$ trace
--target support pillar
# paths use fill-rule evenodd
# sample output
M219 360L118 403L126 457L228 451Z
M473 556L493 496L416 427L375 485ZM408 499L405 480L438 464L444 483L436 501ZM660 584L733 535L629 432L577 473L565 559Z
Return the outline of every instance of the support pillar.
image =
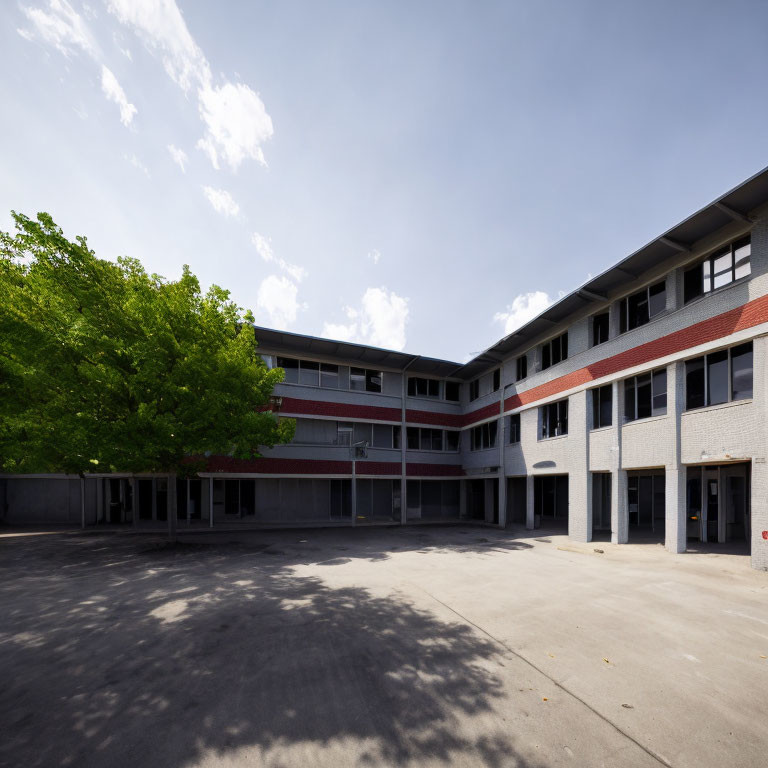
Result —
M678 362L667 366L668 388L668 411L672 418L672 427L674 431L673 452L670 463L665 467L665 546L668 551L675 553L682 553L686 551L687 529L687 500L686 496L687 476L687 469L681 462L681 418L684 408L684 362Z
M582 446L569 466L568 485L568 535L571 540L588 543L592 538L592 519L591 488L589 469L589 445L590 425L587 401L590 394L586 389L569 397L569 423L576 428L570 439L579 441Z
M357 496L356 473L356 463L353 458L352 465L351 488L351 505L352 509L351 520L351 524L353 527L356 523L357 511Z
M534 530L535 526L535 502L534 493L535 489L534 476L529 474L526 478L526 530Z
M619 381L613 381L612 386L612 429L613 443L611 447L611 457L610 461L611 475L610 515L611 525L611 542L615 544L626 544L628 540L627 476L626 471L622 469L622 434L620 400L620 390Z
M751 568L763 570L768 570L768 466L764 457L752 458L751 471L751 492L750 496L751 512Z

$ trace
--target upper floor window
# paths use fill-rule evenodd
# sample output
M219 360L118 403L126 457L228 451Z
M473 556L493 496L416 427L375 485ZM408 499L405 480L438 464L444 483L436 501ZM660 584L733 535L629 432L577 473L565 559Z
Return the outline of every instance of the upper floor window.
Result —
M407 390L408 396L427 397L439 399L443 398L448 401L459 401L460 386L458 382L446 381L442 381L438 379L430 379L422 377L413 377L408 377Z
M519 443L521 440L521 418L520 413L509 415L508 428L508 441L510 444Z
M472 428L470 431L470 450L473 451L496 447L497 431L497 422L493 421Z
M400 448L400 427L396 425L388 425L365 422L336 422L337 434L334 444L341 445L349 445L364 442L373 447L382 448Z
M458 451L459 443L459 431L453 430L453 431L429 428L407 427L407 446L408 450L432 451L445 451L454 452Z
M289 383L296 383L313 386L320 386L330 388L339 388L339 365L281 357L277 357L277 367L283 368L285 372L284 382Z
M751 274L750 258L751 254L751 237L747 236L716 252L697 265L685 271L684 276L684 303L738 280Z
M609 313L608 311L591 316L591 345L596 346L609 340Z
M686 409L693 409L753 397L753 348L752 341L732 348L715 352L686 362Z
M527 359L527 355L523 354L517 358L516 363L516 381L520 381L526 378L528 373Z
M666 281L663 280L645 288L638 292L622 299L619 304L620 320L620 333L645 325L655 316L662 312L666 307Z
M546 369L568 358L568 332L549 341L542 345L542 370Z
M381 392L382 388L383 372L353 367L350 370L350 389L356 391Z
M445 381L445 400L458 402L460 399L460 383L452 381Z
M612 425L612 385L608 384L591 390L592 404L592 428L596 429Z
M568 434L568 399L563 400L548 404L540 407L541 438L544 439Z
M475 379L469 383L469 400L472 401L490 393L496 391L500 388L500 378L501 370L497 369L489 373Z
M658 370L629 378L624 383L625 409L625 421L632 421L658 415L666 415L667 407L667 376L666 367Z
M440 381L436 379L430 379L419 377L409 377L407 391L409 396L418 396L440 398Z

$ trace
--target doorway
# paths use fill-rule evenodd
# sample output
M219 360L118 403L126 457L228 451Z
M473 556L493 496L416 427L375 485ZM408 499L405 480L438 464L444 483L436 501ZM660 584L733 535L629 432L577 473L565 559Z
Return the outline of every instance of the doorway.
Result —
M534 511L535 527L546 527L567 528L568 524L569 496L569 490L568 475L562 475L534 476Z
M665 520L666 508L665 489L666 479L664 470L644 470L633 472L628 472L627 481L627 494L628 524L629 541L636 540L664 541L665 533Z
M709 543L750 542L750 463L687 467L687 538Z
M596 472L592 474L592 527L593 535L602 533L605 534L610 534L611 528L611 484L612 478L610 473L606 472Z
M507 479L507 525L514 524L518 524L525 525L527 520L527 478L523 476L521 477L511 477Z

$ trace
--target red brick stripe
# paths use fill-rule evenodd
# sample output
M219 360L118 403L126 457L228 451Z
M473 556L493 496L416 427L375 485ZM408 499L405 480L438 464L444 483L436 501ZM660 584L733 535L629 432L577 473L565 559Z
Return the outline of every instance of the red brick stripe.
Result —
M731 335L736 332L768 322L768 295L742 306L605 359L506 399L504 404L505 410L514 409L557 394L606 376ZM469 415L476 421L486 418L477 411Z
M303 415L328 416L340 419L350 418L372 420L401 422L401 408L395 408L309 400L286 397L282 397L281 413Z

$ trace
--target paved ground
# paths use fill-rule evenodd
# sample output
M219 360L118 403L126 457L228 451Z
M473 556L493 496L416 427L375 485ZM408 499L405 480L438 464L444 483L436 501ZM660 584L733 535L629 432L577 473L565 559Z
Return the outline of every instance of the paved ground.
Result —
M562 537L469 528L372 529L187 535L175 549L148 535L68 534L0 537L0 766L35 766L166 766L469 766L766 766L768 757L768 573L750 571L746 557L694 554L671 556L658 546L569 545Z

